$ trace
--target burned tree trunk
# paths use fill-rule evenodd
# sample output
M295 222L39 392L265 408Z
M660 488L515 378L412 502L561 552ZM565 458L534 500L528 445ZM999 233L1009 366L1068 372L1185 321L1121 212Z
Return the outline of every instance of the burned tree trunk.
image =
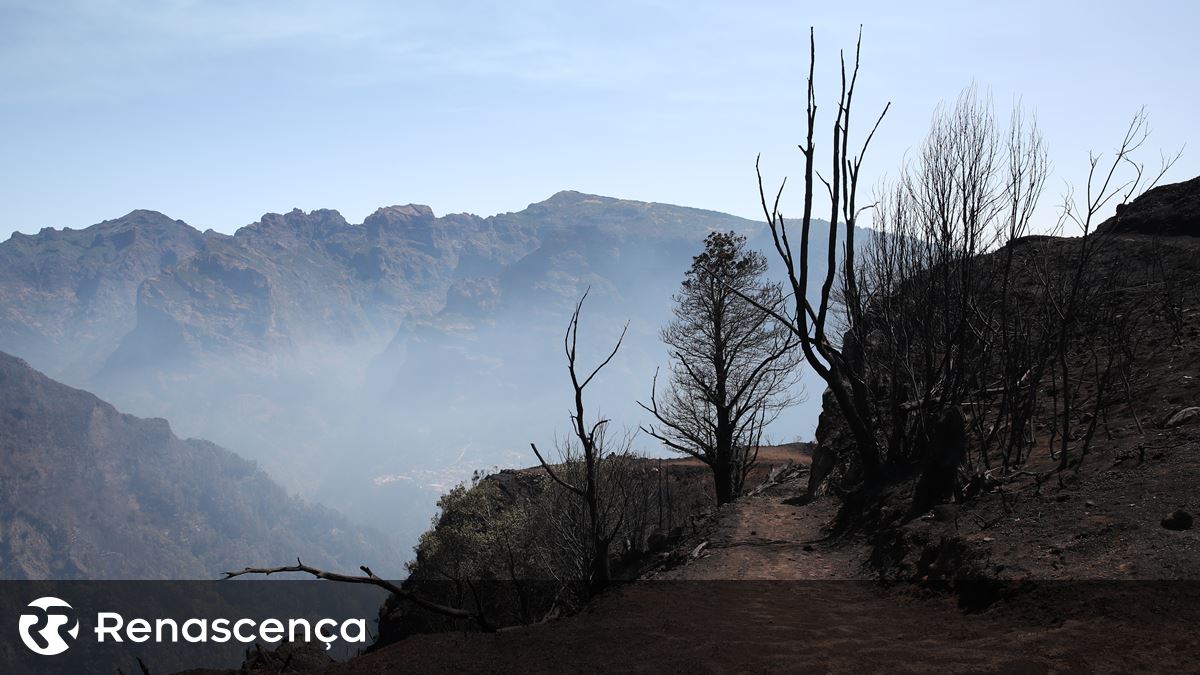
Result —
M951 407L944 412L934 426L934 430L924 449L923 471L915 487L912 503L906 519L916 517L953 496L956 490L959 467L965 462L967 454L967 440L965 420L959 407Z

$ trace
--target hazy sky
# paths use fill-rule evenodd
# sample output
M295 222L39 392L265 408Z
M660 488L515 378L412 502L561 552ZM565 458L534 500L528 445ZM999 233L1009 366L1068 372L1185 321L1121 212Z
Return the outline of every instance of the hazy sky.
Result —
M269 211L334 207L355 223L382 204L429 203L437 213L468 211L483 215L514 210L564 189L709 208L752 217L758 215L753 166L758 151L769 175L797 174L808 25L817 27L820 99L830 111L837 49L851 47L859 22L866 27L857 111L860 129L888 99L894 104L868 161L868 184L892 171L921 140L934 108L973 81L990 91L1002 116L1018 96L1038 117L1056 165L1048 202L1067 181L1081 181L1089 149L1109 150L1137 108L1146 105L1154 132L1147 157L1197 141L1169 177L1178 180L1200 174L1200 140L1193 137L1200 95L1195 69L1200 60L1195 31L1200 15L1191 2L775 2L462 2L190 0L0 0L0 239L46 226L81 227L140 208L153 208L202 228L231 231Z

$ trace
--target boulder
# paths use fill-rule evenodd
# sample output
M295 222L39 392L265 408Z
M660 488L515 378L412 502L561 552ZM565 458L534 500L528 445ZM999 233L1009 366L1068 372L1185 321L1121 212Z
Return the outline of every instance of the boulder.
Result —
M1162 527L1171 530L1180 531L1190 529L1194 521L1193 516L1184 510L1176 510L1164 518L1161 522Z

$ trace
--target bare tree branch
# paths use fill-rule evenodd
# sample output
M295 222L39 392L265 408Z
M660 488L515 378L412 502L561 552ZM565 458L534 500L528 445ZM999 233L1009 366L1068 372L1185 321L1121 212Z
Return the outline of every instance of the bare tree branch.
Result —
M474 620L484 632L491 632L495 630L482 614L427 601L396 584L377 576L365 565L360 567L364 575L348 575L323 570L306 565L298 559L296 565L272 567L247 567L240 571L223 572L225 580L245 575L262 575L267 576L278 573L305 573L317 578L335 582L373 585L384 589L403 599L408 600L429 611L448 617Z

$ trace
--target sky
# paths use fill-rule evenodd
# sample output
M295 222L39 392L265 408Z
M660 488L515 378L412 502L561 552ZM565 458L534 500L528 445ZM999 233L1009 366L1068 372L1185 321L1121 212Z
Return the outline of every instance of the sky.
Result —
M973 83L991 96L1001 119L1016 101L1036 116L1054 163L1041 218L1046 221L1065 186L1083 184L1089 151L1112 151L1132 115L1145 105L1152 133L1144 159L1150 164L1192 142L1166 179L1179 181L1200 174L1200 140L1191 136L1200 100L1194 69L1200 58L1194 27L1200 24L1200 5L1187 2L752 2L479 2L254 0L0 0L0 239L48 226L79 228L141 208L156 209L202 229L231 232L269 212L334 207L355 223L382 205L427 203L439 214L464 211L484 215L521 209L562 189L686 205L758 218L754 162L760 152L768 180L799 175L808 27L816 28L818 101L825 121L836 97L838 49L852 49L859 24L863 25L862 68L854 112L861 131L889 100L892 105L865 162L863 185L881 185L919 145L936 108Z

